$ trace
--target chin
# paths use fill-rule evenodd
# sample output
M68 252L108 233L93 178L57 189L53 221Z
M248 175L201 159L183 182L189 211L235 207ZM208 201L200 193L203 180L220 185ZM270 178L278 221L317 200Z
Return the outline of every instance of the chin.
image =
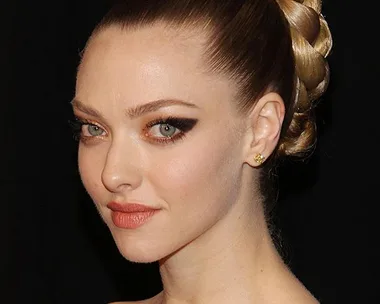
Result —
M160 247L156 240L152 240L137 235L131 234L127 231L122 231L115 229L110 228L110 230L116 245L121 255L126 259L131 262L138 263L152 263L160 260L172 252L169 252L165 254L162 245Z

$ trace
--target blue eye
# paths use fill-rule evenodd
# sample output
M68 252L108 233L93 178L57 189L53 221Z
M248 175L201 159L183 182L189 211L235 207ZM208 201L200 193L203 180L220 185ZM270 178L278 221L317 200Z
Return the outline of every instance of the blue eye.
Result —
M86 131L87 129L88 134L90 134L90 136L99 136L103 135L104 130L98 126L93 124L86 124L88 125L83 124L82 126L82 130L83 129L83 126L87 126L87 128L84 128ZM86 136L88 135L83 135Z
M166 137L172 137L175 133L177 129L174 127L168 124L161 124L159 129L161 134Z
M75 120L71 120L70 119L69 124L73 132L74 138L75 140L79 140L84 142L100 136L103 136L106 131L102 128L96 124L87 120L76 118Z
M147 125L145 135L151 140L158 143L163 143L174 142L179 139L184 137L196 124L198 120L197 119L181 118L167 117L169 118L162 118L155 120L151 122Z
M179 118L167 117L169 118L162 118L152 121L145 127L144 132L145 137L150 141L160 144L173 143L179 139L183 138L196 124L198 121L197 119ZM95 123L84 119L77 118L73 121L69 121L69 122L74 134L74 139L86 142L97 139L107 134L107 133L102 127Z

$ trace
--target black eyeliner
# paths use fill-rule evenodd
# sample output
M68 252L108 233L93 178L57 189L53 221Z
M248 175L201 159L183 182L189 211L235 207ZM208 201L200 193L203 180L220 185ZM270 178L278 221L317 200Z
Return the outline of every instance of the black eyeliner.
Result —
M68 121L68 123L73 133L74 140L78 141L81 139L83 139L81 135L83 125L89 125L98 126L96 125L90 121L76 117L75 119L72 119Z
M168 117L166 118L161 118L151 121L147 126L147 127L151 127L155 125L162 124L167 124L176 128L180 130L185 133L189 131L197 124L198 120L199 119L184 118Z
M73 136L74 140L78 141L80 138L81 129L85 122L77 118L73 119L68 120L68 124L73 134Z

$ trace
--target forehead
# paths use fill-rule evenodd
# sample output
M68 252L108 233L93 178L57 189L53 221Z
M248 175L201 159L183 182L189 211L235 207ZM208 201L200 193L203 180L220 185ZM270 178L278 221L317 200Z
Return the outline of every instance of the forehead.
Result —
M227 78L221 75L206 73L206 67L204 61L204 53L207 36L201 29L189 28L174 29L159 24L130 30L114 26L103 30L90 39L78 71L77 80L77 93L82 96L77 97L84 101L100 102L100 100L121 99L135 104L143 101L168 98L176 98L193 102L204 99L211 94L213 99L224 98L231 96L233 87Z
M105 29L92 37L87 46L81 64L78 76L82 76L80 72L84 70L91 71L95 67L99 72L112 74L121 73L126 77L130 75L139 76L148 75L160 72L161 78L165 73L179 73L182 71L189 71L188 76L195 72L200 73L202 69L202 61L204 37L201 33L189 30L177 30L158 25L130 30L124 30L115 26Z
M169 52L171 56L177 53L176 59L180 59L181 55L193 55L190 57L198 60L202 57L203 47L207 40L206 32L196 28L183 27L176 29L157 22L157 24L133 28L128 28L124 29L116 25L105 28L93 36L88 43L87 49L92 51L92 55L95 51L103 50L103 55L112 52L113 55L132 56L136 59L139 58L139 54L145 56L157 57L159 56L164 57Z

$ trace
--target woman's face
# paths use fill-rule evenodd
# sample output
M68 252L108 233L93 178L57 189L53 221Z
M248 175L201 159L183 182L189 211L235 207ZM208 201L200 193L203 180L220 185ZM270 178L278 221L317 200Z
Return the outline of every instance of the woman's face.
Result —
M243 161L242 142L245 126L244 119L238 115L233 103L234 85L225 77L204 72L202 58L202 44L205 40L205 36L195 31L182 31L169 30L159 25L131 31L114 27L105 30L93 37L86 50L77 75L76 97L73 103L75 115L83 122L79 147L79 167L82 181L103 219L109 228L121 253L130 261L153 262L200 238L219 221L223 220L237 200L240 192ZM144 212L126 207L133 203L157 209L154 213ZM117 213L112 202L121 204L126 209Z

